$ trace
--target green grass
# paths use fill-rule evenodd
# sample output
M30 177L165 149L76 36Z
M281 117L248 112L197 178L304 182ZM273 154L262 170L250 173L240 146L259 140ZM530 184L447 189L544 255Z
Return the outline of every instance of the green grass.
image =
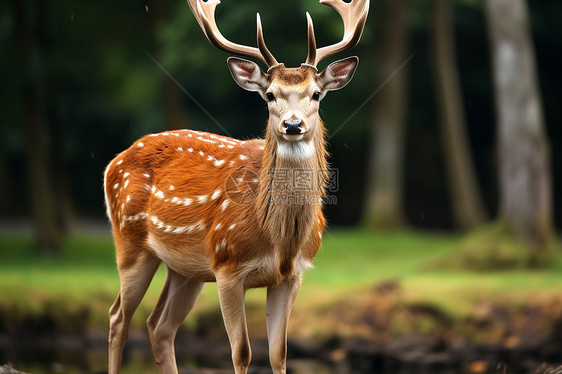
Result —
M301 329L303 335L315 333L314 322L325 323L329 320L317 317L334 318L333 312L340 306L355 303L370 305L375 301L394 309L399 322L404 320L404 311L419 305L431 306L453 319L462 320L474 313L475 305L487 300L507 303L515 308L527 301L557 296L562 290L562 257L556 257L551 267L543 270L517 270L494 272L478 272L434 269L429 265L443 256L453 254L462 238L449 235L412 232L376 234L355 230L331 230L325 234L322 247L315 260L315 269L307 271L295 308L295 329L304 324L308 329ZM0 239L0 318L4 314L15 320L48 314L70 326L79 324L86 310L88 326L107 327L107 311L116 296L119 284L111 238L107 236L80 235L68 238L64 244L64 254L56 258L35 254L30 237L5 233ZM142 326L152 308L164 282L165 270L160 268L133 322L138 327ZM198 317L219 308L215 285L207 285L193 313L197 318L188 319L185 326L194 327ZM263 330L263 316L265 312L265 291L257 290L248 293L249 318ZM311 313L319 314L312 319ZM327 327L315 326L321 330Z

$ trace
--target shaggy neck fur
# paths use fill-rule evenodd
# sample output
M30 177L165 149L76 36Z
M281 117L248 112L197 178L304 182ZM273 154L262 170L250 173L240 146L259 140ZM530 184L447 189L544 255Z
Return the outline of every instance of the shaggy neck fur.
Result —
M291 273L293 268L293 261L303 243L311 237L315 222L316 215L322 210L322 200L325 194L325 184L327 176L327 153L325 149L325 127L319 119L310 141L287 142L279 143L268 125L260 179L260 189L256 206L258 215L265 231L269 234L280 256L281 262L279 270L283 276Z

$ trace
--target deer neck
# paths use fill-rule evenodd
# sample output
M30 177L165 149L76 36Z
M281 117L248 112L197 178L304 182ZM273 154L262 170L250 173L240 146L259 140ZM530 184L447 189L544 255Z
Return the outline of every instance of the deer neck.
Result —
M325 184L327 173L327 153L325 147L325 127L320 119L317 124L314 128L315 134L307 141L280 143L275 139L275 135L269 129L266 135L260 182L260 189L257 202L257 213L261 223L280 253L281 262L280 269L282 274L292 272L292 262L300 247L309 238L314 227L316 216L321 213L322 205L322 200L325 194Z

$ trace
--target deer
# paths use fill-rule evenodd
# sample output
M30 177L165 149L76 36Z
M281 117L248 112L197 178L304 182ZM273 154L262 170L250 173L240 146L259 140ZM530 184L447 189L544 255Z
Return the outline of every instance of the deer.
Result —
M326 224L322 201L325 195L328 169L326 145L326 128L319 115L319 104L327 92L344 88L352 78L358 64L358 57L350 57L331 63L319 74L317 66L320 61L355 47L359 42L367 17L370 0L319 0L334 9L343 18L344 36L338 43L317 49L312 18L307 11L308 52L307 61L297 68L288 68L276 60L265 45L259 12L257 16L257 48L237 44L228 40L220 33L215 20L215 9L220 0L188 0L188 5L208 40L218 48L239 57L228 57L227 63L233 79L241 88L258 93L267 103L269 116L263 139L240 140L212 133L190 130L168 131L144 136L114 158L107 166L104 175L105 204L111 225L120 282L119 293L109 311L108 370L110 374L119 373L131 319L160 264L165 264L167 275L162 292L146 323L155 361L160 373L177 373L174 343L177 330L192 308L206 283L216 281L220 307L231 350L232 363L236 374L246 374L252 358L245 312L245 292L252 288L266 288L266 322L270 364L274 374L286 374L287 336L289 318L305 270L311 268L313 259L319 249ZM257 63L240 57L260 61L268 67L265 73Z

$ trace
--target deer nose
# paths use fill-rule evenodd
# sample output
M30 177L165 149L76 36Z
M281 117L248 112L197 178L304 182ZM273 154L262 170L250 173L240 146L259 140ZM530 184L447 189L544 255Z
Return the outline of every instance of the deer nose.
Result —
M300 127L302 123L302 120L298 119L292 119L288 120L284 120L284 126L286 130L286 134L291 135L297 135L301 133L301 129Z

